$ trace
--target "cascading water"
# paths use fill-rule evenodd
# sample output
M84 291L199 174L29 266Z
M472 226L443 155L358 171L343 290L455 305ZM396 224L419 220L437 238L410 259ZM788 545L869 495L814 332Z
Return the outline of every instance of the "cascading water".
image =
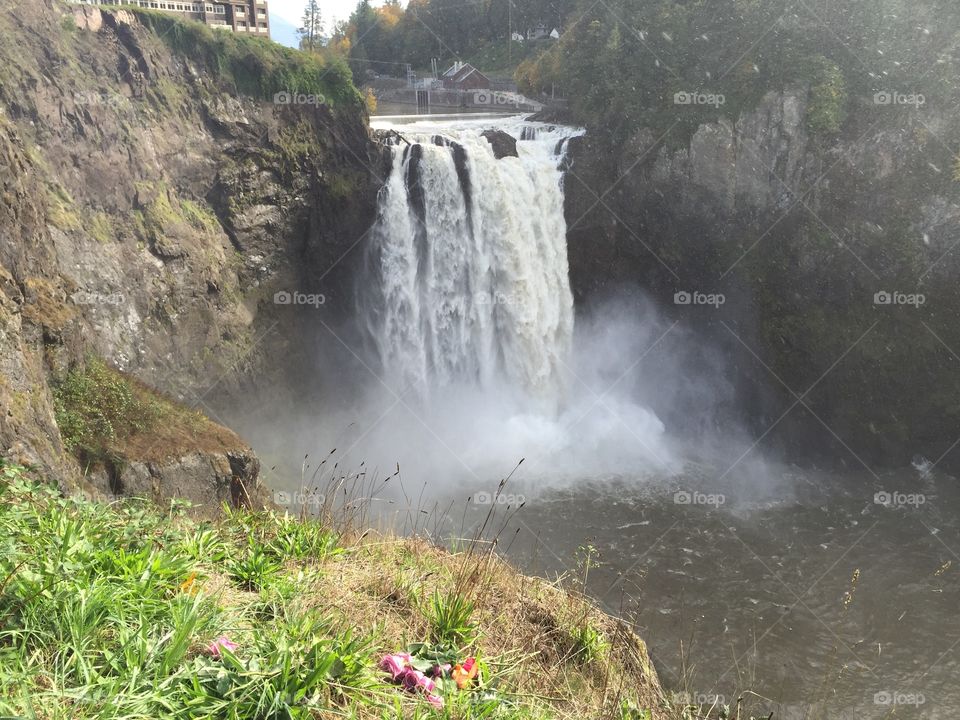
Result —
M346 458L388 467L399 463L415 477L465 478L473 485L502 477L504 466L525 459L521 476L576 478L584 469L637 472L652 467L665 468L672 462L660 419L630 396L630 380L643 354L663 332L656 321L620 332L607 315L602 329L586 320L574 335L574 312L568 272L563 185L568 140L582 131L512 118L454 120L374 121L374 128L399 130L399 138L391 148L391 166L379 199L378 215L368 240L367 268L359 287L359 314L376 363L362 362L364 408L346 421L359 437L337 443L349 449ZM516 139L517 156L496 157L492 143L484 134L492 126Z
M579 131L514 120L501 121L498 128L517 138L517 157L496 158L491 143L481 134L490 121L422 122L402 130L403 141L392 147L392 168L380 198L379 216L372 234L370 287L377 289L366 317L386 376L400 389L416 386L421 396L428 396L431 388L466 382L482 389L504 381L540 404L557 408L561 394L563 369L570 351L573 329L573 303L568 277L561 163L566 139Z

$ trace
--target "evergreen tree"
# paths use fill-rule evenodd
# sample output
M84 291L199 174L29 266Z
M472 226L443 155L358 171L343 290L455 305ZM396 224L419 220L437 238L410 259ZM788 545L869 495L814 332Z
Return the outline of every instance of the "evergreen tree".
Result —
M323 22L318 0L307 0L306 6L303 17L303 25L298 32L300 36L300 45L301 49L312 51L316 49L321 43L321 39L323 31Z

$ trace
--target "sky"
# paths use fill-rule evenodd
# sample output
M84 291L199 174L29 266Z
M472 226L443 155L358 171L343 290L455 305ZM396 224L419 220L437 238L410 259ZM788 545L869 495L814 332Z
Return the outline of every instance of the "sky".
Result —
M325 28L328 32L336 21L347 19L356 5L356 0L321 0L320 5L325 24ZM301 23L305 0L269 0L269 5L271 12L292 23L299 27Z

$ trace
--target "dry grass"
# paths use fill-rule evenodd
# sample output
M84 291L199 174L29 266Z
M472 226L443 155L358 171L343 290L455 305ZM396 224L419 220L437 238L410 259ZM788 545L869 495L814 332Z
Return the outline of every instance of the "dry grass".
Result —
M651 718L667 718L664 695L642 640L620 621L604 613L573 591L542 579L523 576L491 552L450 552L419 538L404 539L367 535L351 546L346 553L328 559L302 603L338 614L345 623L361 629L377 628L377 637L382 639L381 652L391 652L428 637L431 627L425 607L435 590L446 596L459 592L458 583L466 574L473 580L468 598L475 603L473 618L480 632L475 648L518 698L534 699L550 708L552 716L562 718L622 718L621 699L651 711ZM582 659L576 648L576 627L586 621L604 637L609 645L595 657Z

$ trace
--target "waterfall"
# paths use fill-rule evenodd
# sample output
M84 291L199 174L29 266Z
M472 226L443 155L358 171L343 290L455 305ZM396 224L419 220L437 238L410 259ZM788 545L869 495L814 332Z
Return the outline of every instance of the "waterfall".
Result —
M461 383L481 388L505 387L556 408L562 394L562 377L571 347L574 321L572 296L569 284L561 166L564 140L578 131L568 128L559 128L513 119L499 122L499 128L517 139L517 157L496 158L491 143L481 135L491 121L423 122L399 128L408 143L393 144L390 173L380 195L378 217L372 232L366 286L365 321L386 378L398 393L415 386L420 397L428 397L431 390Z

